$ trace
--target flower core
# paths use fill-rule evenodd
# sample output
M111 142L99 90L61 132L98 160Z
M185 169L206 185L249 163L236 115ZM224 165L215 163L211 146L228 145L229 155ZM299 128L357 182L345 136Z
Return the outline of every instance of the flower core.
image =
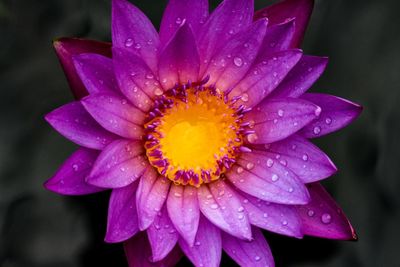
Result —
M215 88L189 84L181 86L177 86L167 91L157 99L145 126L146 130L145 145L147 155L151 164L163 175L177 184L199 186L203 183L207 183L216 180L235 163L237 154L241 151L243 140L243 127L241 123L243 115L246 111L243 106L234 107L235 100L229 100L227 96L221 93Z

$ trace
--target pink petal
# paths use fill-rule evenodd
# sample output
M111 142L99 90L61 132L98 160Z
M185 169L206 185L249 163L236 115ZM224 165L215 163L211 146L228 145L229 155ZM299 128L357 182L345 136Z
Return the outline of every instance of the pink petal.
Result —
M156 262L151 262L151 248L147 237L145 232L141 232L135 236L124 243L124 248L128 263L129 267L171 267L175 266L179 262L182 257L182 253L178 246L175 247L167 257L160 261Z
M202 185L198 190L198 197L200 210L206 218L221 229L241 239L251 239L251 231L249 221L246 213L242 205L235 192L228 184L221 180L215 182L208 185Z
M285 166L296 174L299 179L304 183L314 182L328 177L332 175L337 171L336 167L326 154L313 144L306 139L298 135L293 135L285 139L265 146L255 146L253 152L259 156L262 162L267 163L270 165L275 164L280 164Z
M306 205L298 206L298 210L302 223L302 230L305 235L315 236L324 238L346 240L356 240L357 236L353 228L341 209L335 202L326 190L318 183L307 184L311 198L311 202Z
M172 185L169 194L167 201L167 206L169 215L175 227L184 240L191 246L193 245L194 241L197 231L199 222L200 214L198 201L197 196L197 191L194 187L186 186Z
M88 176L94 162L98 156L99 152L97 151L84 148L80 148L68 158L58 170L53 177L50 178L44 185L45 188L49 190L60 194L67 195L84 195L98 192L105 190L102 188L100 188L87 184L84 179Z
M57 109L46 115L45 119L51 126L66 138L77 144L88 148L97 149L103 149L107 145L118 137L114 134L109 132L99 125L89 114L84 108L80 102L75 101L65 105Z
M238 196L243 204L244 207L247 213L251 224L266 230L280 234L294 237L301 238L303 235L301 231L301 222L295 206L291 205L285 205L272 203L264 201L258 198L256 198L243 192L237 192Z
M130 50L133 53L142 58L153 71L156 71L157 67L157 51L159 44L158 34L151 22L139 9L127 1L125 0L112 0L112 39L113 47L125 48Z
M170 0L164 12L160 28L160 41L163 46L168 43L178 29L182 22L185 20L188 25L190 25L193 30L193 32L197 33L202 24L205 22L208 16L208 0Z
M256 19L267 17L270 21L272 25L281 23L293 18L297 19L296 20L296 26L294 35L291 43L291 47L300 47L302 41L314 6L314 0L284 0L277 3L267 7L261 10L257 11L254 17Z
M240 33L234 36L223 46L214 55L211 59L210 63L204 74L210 75L209 84L215 84L216 87L224 91L229 89L240 81L251 67L257 55L265 33L267 25L267 20L262 20L254 23Z
M73 57L74 64L77 72L82 81L85 86L86 90L91 94L113 91L115 92L119 92L118 84L116 82L114 71L111 58L96 54L89 54L81 54Z
M254 128L251 129L256 132L248 137L247 141L252 144L267 144L281 140L295 133L313 120L318 117L321 111L321 108L310 102L302 99L286 98L284 99L266 99L262 102L248 114L243 118L247 121L254 122Z
M143 147L141 143L142 142L125 140L116 140L107 146L101 153L94 164L94 165L89 177L87 178L87 182L93 185L106 188L120 188L128 185L140 177L148 165L148 163L143 155Z
M324 57L320 57L303 55L303 56L298 63L289 73L278 87L273 91L269 97L274 98L280 98L291 97L296 98L300 96L310 88L318 79L322 74L326 67L328 62L328 58Z
M289 72L297 63L301 57L302 53L301 50L288 50L275 53L259 59L252 67L244 78L237 84L232 92L232 95L243 95L239 103L252 107L259 103L277 87Z
M262 44L259 51L258 58L264 58L274 53L290 49L291 45L292 38L295 31L295 18L286 22L279 24L273 25L268 27Z
M179 236L172 223L168 215L167 209L164 204L164 207L155 218L153 223L147 230L149 240L152 250L152 261L159 261L165 258L171 251L175 246L178 240Z
M232 168L226 175L233 184L242 191L263 200L276 203L293 205L294 204L304 204L309 202L309 195L306 188L294 173L282 165L278 164L274 164L271 166L267 166L265 162L261 162L262 158L255 154L251 153L243 153L237 161L238 165Z
M87 40L75 38L61 38L54 41L53 45L60 62L68 81L70 88L76 99L79 99L89 94L77 73L72 58L74 55L78 55L84 53L94 53L106 56L111 58L111 44L91 40Z
M146 115L138 109L129 104L127 100L114 93L104 93L88 96L81 100L81 102L85 108L96 121L107 130L123 137L137 140L141 140L143 133L143 129L141 125Z
M122 188L113 189L110 197L108 213L107 231L105 239L106 242L115 243L124 241L128 239L134 235L139 231L138 222L138 217L136 209L136 203L135 196L138 183L136 182Z
M241 266L263 267L268 266L272 267L275 266L273 257L270 248L261 231L256 227L252 227L253 237L253 241L247 241L241 240L228 234L222 232L222 246L225 252L237 263Z
M314 120L300 131L301 135L307 138L313 138L322 136L338 130L348 125L358 117L362 111L362 107L345 99L330 95L325 94L313 93L307 93L300 97L316 104L321 107L322 111L318 119Z
M170 42L166 46L160 56L159 65L159 75L162 86L166 89L170 89L177 83L185 84L189 81L196 82L198 79L200 65L198 51L195 38L191 28L187 23L183 22Z
M161 86L154 74L142 59L133 53L126 49L117 48L113 48L113 62L116 75L119 86L123 94L137 107L143 111L148 111L153 105L153 100L157 93L163 93L160 90Z
M179 240L179 244L184 253L195 266L218 267L220 263L222 250L221 239L221 235L220 230L211 223L203 216L201 216L198 229L197 235L195 241L194 246L189 246L187 242L182 239Z
M161 209L167 197L171 182L164 177L159 176L157 172L152 168L148 168L139 183L136 198L137 208L139 216L139 226L141 230L147 229L153 222L157 214Z
M241 31L249 26L253 18L254 10L254 0L225 0L219 5L209 17L204 25L200 29L197 40L199 41L199 50L201 62L208 62L202 66L200 74L203 74L213 54L235 34Z

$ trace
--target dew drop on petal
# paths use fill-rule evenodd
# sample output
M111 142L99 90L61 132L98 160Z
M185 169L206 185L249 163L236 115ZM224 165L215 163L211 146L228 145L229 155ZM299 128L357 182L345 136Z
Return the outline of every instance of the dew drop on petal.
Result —
M281 109L279 109L278 112L278 116L283 117L284 113L285 112Z
M313 132L316 136L317 135L321 132L321 128L319 126L315 126L317 127L314 127Z
M244 210L244 206L243 208L242 206L238 208L238 212L243 212Z
M254 257L255 262L256 261L260 261L261 259L261 257L257 255L257 256Z
M308 155L307 154L303 154L302 159L304 160L302 161L307 161L308 159Z
M237 173L240 174L243 172L243 168L242 167L238 167L237 169Z
M182 195L180 193L176 192L174 194L175 197L180 198Z
M239 57L235 57L234 59L234 63L237 67L241 67L243 64L243 60Z
M315 213L313 210L309 210L307 213L307 214L309 217L313 217Z
M212 204L210 205L211 209L218 209L218 204Z
M243 102L247 102L249 99L249 97L247 93L243 93L245 94L242 94L241 99Z
M285 219L283 222L282 220L282 225L284 225L284 226L288 225L288 223Z
M79 167L77 164L73 164L72 167L75 172L78 171Z
M329 117L328 116L325 120L325 122L328 126L329 125L332 123L332 119Z
M254 134L249 134L247 137L248 142L250 143L254 143L258 140L258 136L257 135L253 133Z
M274 182L278 180L279 178L280 177L276 174L273 174L271 178L272 181Z
M164 93L163 92L160 88L156 88L154 91L154 93L156 96L160 96Z
M274 162L272 159L268 158L267 160L267 164L266 162L267 167L269 167L269 168L273 166Z
M331 222L332 218L330 214L328 213L324 213L321 217L321 221L325 224L329 224Z
M250 162L248 163L247 163L246 167L249 171L250 170L254 167L254 164Z
M127 40L126 38L125 45L127 47L131 47L132 46L134 42L133 43L133 39L129 38Z

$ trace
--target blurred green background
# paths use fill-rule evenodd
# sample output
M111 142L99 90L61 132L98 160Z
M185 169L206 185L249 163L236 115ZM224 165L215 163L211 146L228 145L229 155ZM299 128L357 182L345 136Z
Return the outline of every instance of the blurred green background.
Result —
M74 145L49 128L43 119L44 114L72 99L66 80L52 48L51 39L62 36L76 36L108 41L110 37L110 2L106 0L0 0L0 255L0 267L45 266L65 267L86 266L127 266L121 246L103 243L107 209L108 192L96 196L74 197L63 197L44 190L42 185L74 149ZM267 234L278 266L400 266L399 254L400 242L400 141L400 31L399 0L316 0L315 8L303 47L305 53L331 57L328 69L312 90L329 93L350 99L363 105L365 111L354 124L343 130L315 141L333 160L339 168L339 173L323 183L335 197L351 220L359 236L359 242L345 242L309 238L298 240ZM158 26L166 1L134 1L151 19ZM258 0L255 7L260 8L273 2ZM236 266L224 256L222 266ZM187 261L182 261L179 266L191 266ZM211 1L214 8L218 1Z

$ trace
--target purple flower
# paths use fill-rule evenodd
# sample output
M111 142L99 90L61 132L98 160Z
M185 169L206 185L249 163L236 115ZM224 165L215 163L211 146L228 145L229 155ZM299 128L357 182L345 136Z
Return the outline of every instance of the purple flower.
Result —
M313 0L286 0L254 13L252 0L225 0L209 15L207 0L170 0L163 17L159 34L143 13L125 0L113 0L112 5L112 44L76 39L58 39L54 45L73 92L78 100L60 107L47 115L46 119L57 131L80 147L45 185L47 189L64 195L82 195L112 189L105 242L124 242L129 266L173 266L184 253L196 266L219 266L222 249L241 266L274 266L269 246L260 229L298 238L308 235L334 239L356 239L355 233L342 211L318 182L332 175L337 169L328 157L307 139L325 135L346 126L360 114L361 106L335 96L306 92L325 70L327 58L304 55L299 48L313 5Z

